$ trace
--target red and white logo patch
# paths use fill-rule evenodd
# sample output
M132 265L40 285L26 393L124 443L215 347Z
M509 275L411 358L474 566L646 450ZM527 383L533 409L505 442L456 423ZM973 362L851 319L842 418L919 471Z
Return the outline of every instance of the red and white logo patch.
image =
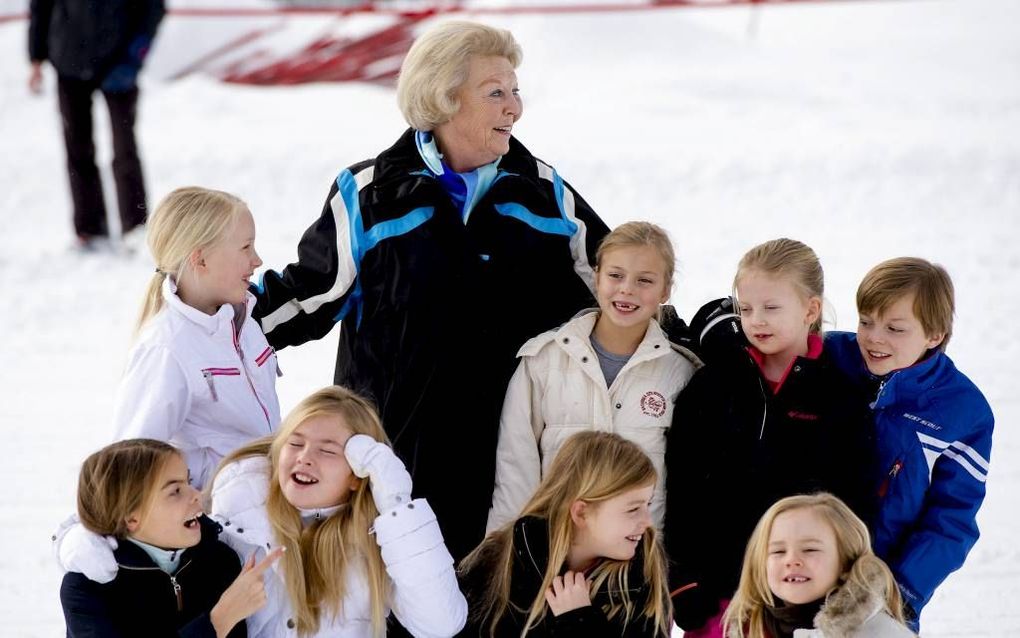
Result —
M658 418L666 414L667 402L665 397L657 391L649 391L643 395L640 402L642 413L646 415Z

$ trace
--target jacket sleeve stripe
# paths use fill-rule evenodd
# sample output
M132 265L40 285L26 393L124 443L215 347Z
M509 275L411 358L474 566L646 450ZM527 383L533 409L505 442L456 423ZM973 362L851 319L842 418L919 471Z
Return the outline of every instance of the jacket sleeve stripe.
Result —
M917 432L917 435L922 444L926 444L939 449L954 448L958 451L964 453L976 464L986 472L990 469L990 463L980 453L968 445L960 441L956 441L949 443L933 437Z
M517 219L527 224L540 232L571 237L577 230L576 225L572 225L563 219L556 219L539 216L524 206L513 202L495 204L496 211L501 215Z
M939 439L926 435L920 432L915 432L922 445L922 448L929 449L933 448L945 456L956 461L978 481L983 482L987 480L986 474L989 468L988 462L971 447L959 441L948 443ZM975 468L971 461L979 465L981 469Z
M540 161L536 161L539 177L552 182L555 198L562 217L566 223L574 225L576 229L570 237L570 245L571 253L574 259L574 270L593 293L595 288L595 277L587 252L587 224L575 215L575 203L572 191L564 185L562 179L554 169Z
M268 335L277 327L301 313L311 314L323 305L335 301L348 292L357 277L358 264L355 260L360 258L358 239L363 235L359 196L359 190L372 181L374 174L374 166L369 166L355 176L348 170L344 170L337 178L338 191L330 203L335 227L338 252L338 260L337 277L329 290L304 300L292 299L262 319L261 325L264 333Z

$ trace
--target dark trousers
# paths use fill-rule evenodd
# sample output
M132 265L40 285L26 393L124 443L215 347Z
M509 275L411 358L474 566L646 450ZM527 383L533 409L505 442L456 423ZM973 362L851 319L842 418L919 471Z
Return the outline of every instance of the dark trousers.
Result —
M108 235L105 207L99 173L95 159L92 113L93 94L99 89L94 83L62 78L58 79L58 91L67 158L67 163L74 214L73 220L76 233L81 237ZM142 169L134 134L138 97L138 88L129 91L114 93L102 92L110 114L113 143L113 174L116 187L122 231L126 232L145 222L147 213L146 198Z

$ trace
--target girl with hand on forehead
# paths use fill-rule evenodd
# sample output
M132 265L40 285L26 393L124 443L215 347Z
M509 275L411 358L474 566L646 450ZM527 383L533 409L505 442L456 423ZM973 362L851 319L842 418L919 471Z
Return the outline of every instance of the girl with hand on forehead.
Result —
M212 515L223 524L225 541L242 555L266 556L272 546L280 545L288 551L266 574L268 604L247 620L250 636L329 636L373 637L386 636L386 620L391 611L414 636L453 636L462 628L466 615L466 602L457 585L452 558L446 547L435 516L425 499L411 499L411 477L390 447L375 409L367 400L337 385L313 393L292 409L277 434L254 442L227 456L212 483Z

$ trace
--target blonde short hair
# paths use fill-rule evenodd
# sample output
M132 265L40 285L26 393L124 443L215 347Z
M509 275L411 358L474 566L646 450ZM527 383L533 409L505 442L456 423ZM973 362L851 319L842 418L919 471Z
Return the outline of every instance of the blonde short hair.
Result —
M955 307L955 296L953 282L945 268L920 258L902 257L884 261L870 270L859 285L856 297L857 308L860 313L881 315L900 298L912 294L914 298L912 310L925 332L926 337L931 338L940 334L945 335L937 348L944 351L952 332Z
M757 270L773 277L788 276L796 288L801 291L804 298L818 297L821 301L824 295L824 273L819 259L813 249L799 241L786 238L781 238L765 242L754 247L743 256L738 266L738 270L733 283L735 298L737 285L742 275L751 270ZM820 312L818 317L810 328L812 333L821 333L824 313Z
M467 79L471 58L479 56L505 57L516 69L522 60L521 48L509 31L469 21L449 21L437 25L417 38L402 63L397 86L398 105L405 119L412 128L423 131L430 131L451 119L461 107L456 94Z
M633 247L649 247L655 250L664 262L665 267L666 289L670 290L673 282L676 260L674 248L667 232L659 226L648 222L640 221L631 221L619 225L602 239L596 253L596 266L601 268L603 256L607 253L618 248Z

